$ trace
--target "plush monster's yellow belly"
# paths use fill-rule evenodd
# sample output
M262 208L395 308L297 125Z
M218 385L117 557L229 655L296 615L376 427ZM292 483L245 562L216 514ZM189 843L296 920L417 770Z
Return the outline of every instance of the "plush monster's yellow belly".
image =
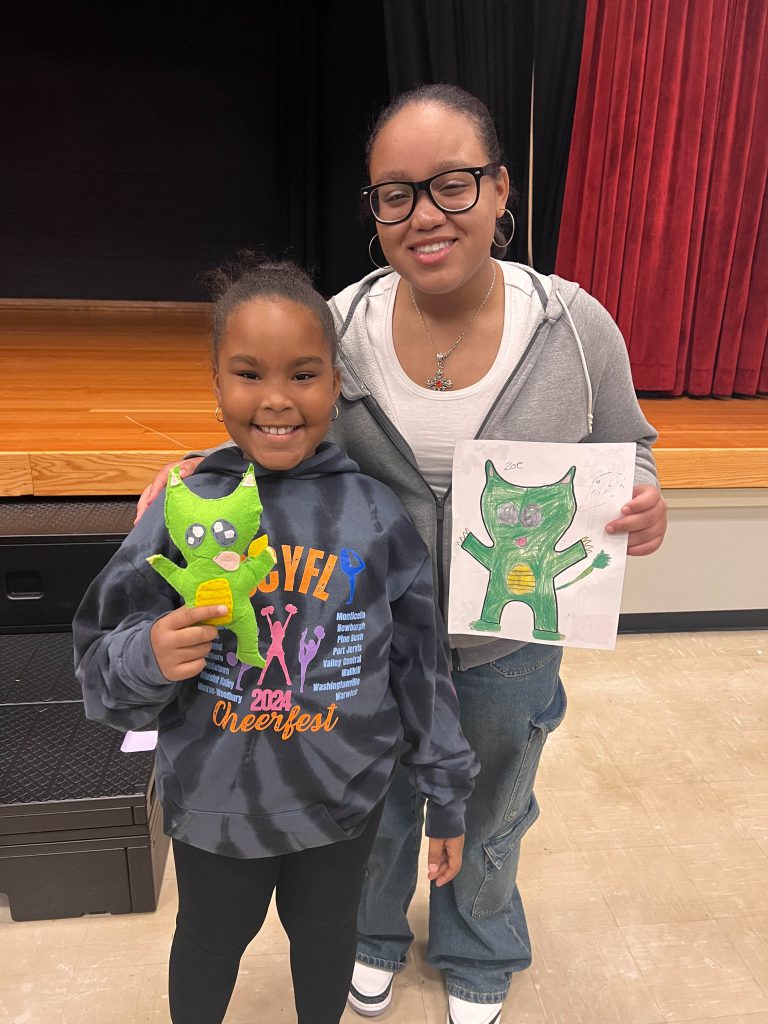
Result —
M233 614L233 595L228 581L224 578L218 578L203 583L198 587L195 596L195 607L210 605L227 605L227 615L206 620L211 625L225 625L231 622Z
M535 577L529 565L520 563L511 567L507 573L506 580L508 588L513 594L520 595L528 594L534 591L536 582Z

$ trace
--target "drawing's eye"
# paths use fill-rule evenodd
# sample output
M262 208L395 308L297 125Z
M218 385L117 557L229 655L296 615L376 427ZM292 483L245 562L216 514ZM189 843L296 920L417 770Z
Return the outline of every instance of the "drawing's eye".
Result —
M519 511L517 506L513 504L507 504L499 507L497 511L497 519L499 523L510 525L515 525L518 523L519 515Z
M542 515L541 508L535 504L530 504L523 508L521 516L521 525L530 528L534 528L539 526L542 520Z
M194 548L199 547L202 543L204 539L206 530L205 527L200 524L192 524L187 529L185 536L185 542L189 547Z
M225 547L232 545L237 540L237 531L232 523L224 519L219 519L213 523L212 530L212 534L215 540L220 546Z

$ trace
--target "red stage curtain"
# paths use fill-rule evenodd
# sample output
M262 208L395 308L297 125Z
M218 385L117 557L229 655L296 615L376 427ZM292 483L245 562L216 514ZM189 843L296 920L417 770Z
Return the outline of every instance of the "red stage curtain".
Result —
M696 395L754 394L768 391L768 239L766 235L766 181L768 167L768 2L757 0L588 0L580 75L557 258L557 273L580 282L611 311L626 338L637 390Z

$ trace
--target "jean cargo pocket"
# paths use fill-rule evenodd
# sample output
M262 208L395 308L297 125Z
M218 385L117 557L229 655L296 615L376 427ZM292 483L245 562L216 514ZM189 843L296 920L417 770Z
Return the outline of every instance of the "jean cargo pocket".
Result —
M548 735L560 725L564 718L567 706L567 699L562 683L558 678L553 697L548 706L541 711L531 723L530 735L520 763L520 769L504 817L508 821L513 821L524 813L529 804L536 774L542 751Z
M483 918L507 909L511 902L514 893L520 849L520 841L539 816L539 807L535 797L532 793L526 812L506 831L485 841L482 845L485 859L485 869L484 878L473 904L472 917Z

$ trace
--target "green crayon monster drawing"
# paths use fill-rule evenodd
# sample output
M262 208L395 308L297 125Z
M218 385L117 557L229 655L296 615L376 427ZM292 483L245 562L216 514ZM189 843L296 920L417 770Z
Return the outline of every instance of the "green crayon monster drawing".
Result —
M176 466L170 471L165 496L165 519L171 538L188 563L185 567L178 566L163 555L152 555L146 560L190 606L227 605L227 615L207 621L213 625L226 627L237 635L237 658L242 662L262 668L265 662L258 649L258 628L250 597L277 561L274 550L266 545L267 537L257 538L246 556L245 552L258 530L263 509L259 496L253 466L249 466L239 485L231 494L218 498L203 498L191 491L183 482Z
M591 542L586 536L560 552L556 545L572 523L577 507L573 484L576 467L572 467L557 483L534 486L520 486L504 480L490 460L485 463L486 481L481 497L481 514L492 543L485 545L473 533L465 533L460 546L489 571L489 580L480 618L470 623L472 629L490 632L500 632L502 611L511 602L522 602L530 607L534 620L532 634L535 639L560 640L556 591L573 584L594 570L608 566L610 557L602 550L589 566L575 579L559 587L555 587L556 576L586 558L591 550Z

